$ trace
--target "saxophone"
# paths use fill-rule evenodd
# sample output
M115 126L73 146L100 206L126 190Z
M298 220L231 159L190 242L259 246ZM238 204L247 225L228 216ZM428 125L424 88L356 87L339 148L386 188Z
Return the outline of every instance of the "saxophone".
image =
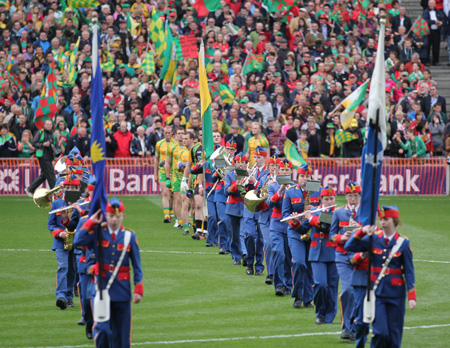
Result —
M307 230L309 231L305 234L301 235L301 239L304 241L309 241L311 238L311 230ZM309 192L307 192L307 194L305 198L305 201L304 206L306 210L306 207L310 205L310 197L311 193Z
M67 235L65 240L64 241L64 250L69 250L69 251L73 249L73 242L75 231L68 231L67 227L65 231ZM71 207L68 214L69 218L69 220L73 212L73 210Z

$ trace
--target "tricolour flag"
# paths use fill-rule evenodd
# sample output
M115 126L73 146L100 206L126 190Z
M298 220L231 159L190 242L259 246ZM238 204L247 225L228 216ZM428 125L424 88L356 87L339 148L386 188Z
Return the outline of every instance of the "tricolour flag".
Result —
M264 58L264 54L249 54L244 62L243 73L246 74L253 72L261 71L263 67Z
M152 14L149 33L150 37L150 39L155 45L155 50L160 58L164 50L165 35L164 33L163 22L154 8L152 12Z
M412 28L412 31L417 35L419 35L424 36L429 34L430 32L430 30L428 24L423 18L419 18L415 23Z
M91 93L91 110L92 114L91 119L91 155L93 170L96 180L96 184L94 190L89 213L90 216L95 213L99 209L101 209L104 214L107 202L106 192L104 182L104 172L106 163L105 138L105 131L103 121L103 115L104 95L102 81L102 71L100 67L100 61L98 55L98 35L94 27L94 32L92 50L93 61L92 70Z
M375 67L372 75L369 98L367 123L369 124L367 139L363 149L361 166L362 190L361 202L360 221L363 226L375 224L376 212L378 204L383 156L384 149L386 148L386 112L385 89L385 67L384 54L385 22L382 18L381 22Z
M284 148L283 150L286 157L292 164L294 168L298 169L302 164L306 164L307 163L299 153L297 148L293 142L288 139L287 139L284 144Z
M148 51L143 61L141 66L143 71L148 75L150 75L155 71L155 67L154 54L152 51Z
M362 103L365 97L366 92L369 81L369 78L365 83L360 86L346 98L342 101L341 105L345 107L345 110L341 113L340 120L342 126L344 130L348 128L358 108Z
M357 138L358 137L354 134L350 132L341 130L337 130L335 135L335 139L337 147L341 147L342 144L348 142Z
M100 5L100 1L96 0L68 0L69 7L76 8L92 7L92 8L96 7Z
M211 96L208 84L206 71L205 68L204 45L202 41L200 48L199 55L199 79L200 95L201 111L202 123L203 135L202 140L203 144L202 145L206 155L206 159L209 159L214 151L214 147L212 127L211 106Z
M221 2L220 0L197 0L192 6L195 8L199 17L203 17L207 16L210 12L214 12L221 8L222 7Z
M46 79L44 88L43 93L39 101L39 105L36 111L35 116L35 125L38 129L42 129L46 120L51 119L55 116L58 111L56 102L57 98L57 86L56 77L54 73L55 66L55 62L53 61L50 67L49 72Z
M235 97L233 92L224 84L220 84L219 87L221 99L224 103L230 104L235 103Z

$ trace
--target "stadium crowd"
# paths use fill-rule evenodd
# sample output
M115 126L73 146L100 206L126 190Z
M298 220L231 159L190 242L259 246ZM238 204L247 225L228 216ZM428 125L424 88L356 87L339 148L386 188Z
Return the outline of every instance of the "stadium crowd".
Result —
M2 74L0 108L0 157L30 157L35 154L39 140L36 112L41 107L48 74L53 64L57 82L56 110L50 114L53 124L56 152L68 153L75 145L86 159L90 154L90 135L91 23L96 17L100 24L101 58L105 94L104 113L108 157L154 156L157 141L162 140L164 126L201 129L197 58L177 59L176 77L170 81L158 79L162 66L158 53L154 57L156 68L149 75L143 70L142 63L146 55L157 48L149 38L149 28L154 14L169 25L174 38L190 35L205 43L208 77L213 98L212 108L213 130L220 132L223 146L230 137L234 138L240 151L246 152L251 136L266 138L272 154L282 155L286 138L295 143L303 157L359 157L364 143L367 113L366 102L358 106L345 140L339 140L337 134L342 128L339 115L346 108L340 103L368 79L373 70L380 14L385 13L388 17L385 45L388 130L389 144L385 154L397 157L420 157L442 155L450 146L446 101L441 95L427 65L438 64L440 40L449 38L450 26L442 1L430 0L424 7L423 18L430 30L409 30L416 24L397 0L380 4L340 0L336 3L319 0L287 2L280 11L269 13L264 1L224 0L220 9L201 18L196 14L201 4L194 8L187 0L127 1L104 0L95 8L71 8L63 1L22 0L12 1L1 0L0 5L0 66ZM253 64L253 71L245 73L249 55L263 55L260 66ZM69 69L69 58L79 38L80 42L73 70ZM137 27L129 30L130 17ZM407 129L415 130L410 137Z

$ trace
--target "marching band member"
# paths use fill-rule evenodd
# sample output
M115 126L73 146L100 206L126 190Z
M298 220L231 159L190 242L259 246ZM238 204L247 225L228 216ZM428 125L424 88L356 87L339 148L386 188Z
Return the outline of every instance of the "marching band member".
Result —
M311 241L308 259L312 266L314 282L314 302L316 313L316 324L332 323L337 313L337 296L339 279L335 262L335 254L336 244L329 239L330 224L323 223L318 220L321 212L313 213L306 211L305 217L304 221L298 230L302 234L306 234L311 228ZM336 193L334 189L328 186L320 190L320 197L323 204L318 208L325 207L329 207L335 204ZM334 206L323 211L323 213L334 213Z
M286 185L281 185L276 182L269 184L269 190L267 203L272 209L272 213L270 221L270 234L271 248L273 255L273 278L275 289L275 294L278 296L282 296L291 294L292 282L292 278L291 269L292 265L291 260L291 255L287 235L287 224L280 222L282 210L283 198ZM278 175L291 175L292 167L292 163L286 159L279 161Z
M181 218L182 205L182 201L180 193L181 177L182 175L179 170L177 160L178 152L182 150L183 136L185 132L183 128L177 127L175 131L175 143L169 146L167 150L165 161L165 166L166 182L165 184L168 189L172 189L173 195L173 207L176 221L174 226L178 229L182 229L183 222Z
M358 183L350 181L346 186L345 191L345 195L347 202L345 206L338 209L334 212L333 218L330 230L330 237L332 241L336 243L336 258L335 258L337 270L341 281L341 287L342 291L339 297L341 306L342 316L342 326L341 339L355 339L355 330L354 325L351 319L354 306L354 298L353 289L351 285L351 280L353 268L350 262L352 255L347 252L344 248L344 244L351 237L351 231L346 229L359 226L359 212L361 193L361 187Z
M58 267L57 274L56 297L56 306L63 310L69 307L74 307L73 298L73 290L75 279L75 260L73 248L69 249L65 248L65 241L69 236L68 232L74 231L78 221L74 219L71 222L69 209L60 212L49 214L48 222L47 226L53 236L53 241L52 250L55 251ZM62 183L64 192L64 196L53 201L51 207L51 211L68 206L67 199L70 193L79 193L80 187L80 180L76 179L69 173ZM70 198L74 203L77 199ZM75 195L70 196L75 197Z
M289 245L292 257L293 290L291 295L294 299L293 308L301 308L302 304L306 308L312 308L313 293L312 288L312 273L309 269L310 265L307 259L309 242L301 238L299 233L295 230L301 225L297 218L288 222L289 226L287 232ZM302 164L298 170L298 184L287 189L283 198L282 213L282 218L286 218L294 214L301 213L305 210L309 210L311 206L305 207L305 199L307 194L304 190L306 182L311 179L312 171L312 167L308 164Z
M170 216L170 197L171 193L169 188L166 186L166 182L167 178L164 166L166 156L169 147L175 145L175 140L172 138L173 134L172 127L166 126L164 129L164 138L157 142L155 150L154 173L155 180L159 185L161 190L162 198L162 202L164 218L164 223L168 223L171 221ZM169 179L170 182L170 176Z
M99 262L94 265L94 273L97 278L102 275L102 287L106 288L110 278L124 250L125 234L131 232L131 238L118 271L117 278L113 281L109 290L110 302L110 320L95 323L94 330L95 342L97 347L131 347L131 299L135 303L140 303L144 292L142 280L143 276L141 265L140 254L136 234L124 228L122 224L125 214L124 203L113 197L106 206L106 227L103 223L101 209L87 219L78 233L76 245L85 246L93 250L98 257L98 248L96 234L93 229L98 225L102 238L103 270L99 270ZM131 264L133 268L134 294L131 293L130 276L130 268Z
M240 265L242 253L241 245L240 232L243 226L243 220L244 200L241 196L237 187L236 174L235 170L226 174L225 181L225 191L228 196L228 199L226 205L226 213L228 217L228 221L230 222L231 238L231 255L234 261L232 265ZM234 163L238 169L245 169L247 162L246 156L241 152L234 157Z
M264 258L264 242L262 233L258 223L259 213L252 213L244 206L245 243L247 251L246 260L247 265L246 274L249 275L261 275L264 270L263 260ZM257 170L255 175L252 175L249 179L249 183L246 188L247 191L251 190L257 187L262 177L269 173L269 172L266 166L267 149L257 146L253 156ZM255 261L255 270L252 268Z
M91 276L88 272L89 267L93 265L92 258L90 257L92 254L92 250L87 250L86 246L75 248L75 252L79 251L77 258L77 271L79 275L79 288L80 302L82 309L82 317L78 323L80 325L86 325L86 335L88 339L93 339L92 329L93 325L93 319L91 305L90 301L93 297L93 291L96 291L91 285ZM78 235L77 233L88 218L89 210L89 205L84 203L82 207L78 202L73 205L74 212L76 211L80 217L74 238L74 244L76 244ZM87 197L84 202L90 202L96 183L96 179L91 175L87 185Z
M380 213L380 223L382 230L375 232L376 226L365 226L357 231L353 235L344 245L347 250L355 252L369 252L370 235L373 235L372 248L372 257L371 278L373 286L386 262L388 267L380 280L376 290L375 317L373 324L373 333L370 347L391 347L396 348L401 346L405 309L405 298L407 293L410 309L414 309L416 305L415 278L412 252L409 240L405 237L400 235L396 229L401 223L397 206L383 206ZM392 256L391 261L387 261L393 249L398 243L399 249Z
M264 282L268 285L273 285L273 262L271 245L270 234L270 218L272 214L272 210L265 201L260 204L261 211L259 213L259 217L258 222L263 236L264 244L264 253L265 261L267 272L267 276ZM274 154L268 161L269 173L262 177L258 184L257 189L259 193L266 184L267 181L269 181L268 185L273 182L276 177L278 169L278 164L280 160L278 155Z

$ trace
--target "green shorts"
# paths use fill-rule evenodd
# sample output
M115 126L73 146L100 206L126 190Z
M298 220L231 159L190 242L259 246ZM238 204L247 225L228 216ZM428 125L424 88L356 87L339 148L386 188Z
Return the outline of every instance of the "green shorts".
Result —
M160 183L164 183L165 185L166 179L166 173L164 172L159 172L159 181Z
M172 178L172 191L175 192L180 192L180 190L181 180L173 180Z

